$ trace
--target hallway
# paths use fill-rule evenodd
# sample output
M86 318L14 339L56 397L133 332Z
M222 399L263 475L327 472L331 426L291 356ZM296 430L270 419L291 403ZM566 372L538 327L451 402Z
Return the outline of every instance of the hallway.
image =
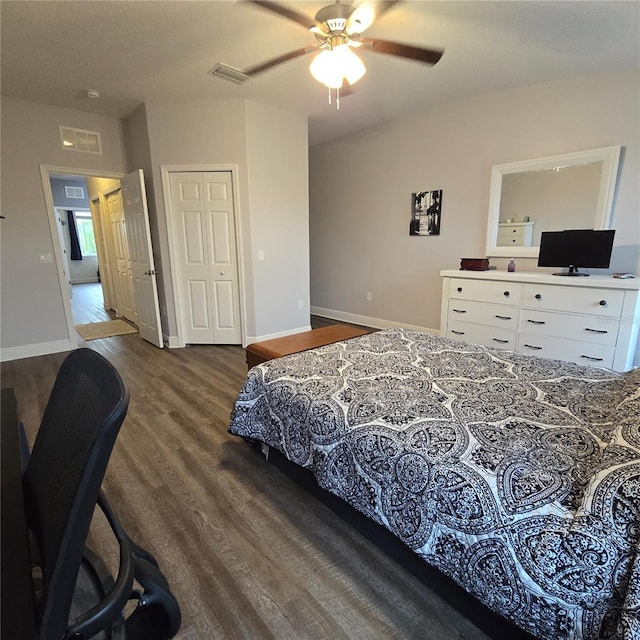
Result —
M100 283L73 284L73 295L70 300L73 319L75 325L106 321L111 320L116 318L116 314L112 311L108 311L104 309L104 301L102 287Z

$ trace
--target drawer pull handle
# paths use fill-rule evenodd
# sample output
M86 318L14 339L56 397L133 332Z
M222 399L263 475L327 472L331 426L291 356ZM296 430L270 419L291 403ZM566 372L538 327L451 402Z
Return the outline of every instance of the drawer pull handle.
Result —
M503 295L506 297L509 297L510 296L510 292L508 291L504 291Z
M451 330L452 333L456 335L464 335L464 332L461 331Z
M607 306L607 301L603 299L604 300L600 300L599 303L600 306Z
M599 361L597 362L603 361L603 358L593 357L585 355L582 355L579 357L593 361Z
M525 343L524 346L530 349L537 350L542 350L542 347L538 346L530 345Z
M463 289L461 288L463 287L457 287L457 292L460 293L461 293Z
M544 321L539 321L535 320L527 319L527 322L532 324L539 325L544 325L547 323Z
M453 308L452 310L456 313L463 314L464 314L468 311L464 310L458 309Z
M535 294L535 296L534 296L536 300L540 300L542 299L542 295L538 293L539 294Z
M507 320L511 320L512 318L508 316L495 315L496 318L498 319Z
M504 339L492 338L493 341L498 343L505 344L509 342L508 340Z
M601 334L606 334L609 332L606 330L601 330L593 329L588 327L584 329L587 330L585 331Z

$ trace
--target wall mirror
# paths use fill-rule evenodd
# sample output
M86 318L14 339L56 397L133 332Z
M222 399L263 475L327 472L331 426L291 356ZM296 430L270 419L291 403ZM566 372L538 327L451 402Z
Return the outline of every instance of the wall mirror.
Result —
M621 147L609 147L525 161L496 165L492 167L488 217L486 256L519 257L538 257L541 232L569 229L608 229L610 221Z

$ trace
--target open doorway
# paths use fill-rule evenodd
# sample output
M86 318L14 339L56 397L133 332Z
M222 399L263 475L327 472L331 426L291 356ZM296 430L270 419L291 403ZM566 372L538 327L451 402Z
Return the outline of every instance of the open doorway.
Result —
M51 177L78 178L86 181L97 251L104 305L107 311L113 310L118 318L123 318L136 325L141 338L160 348L164 347L160 316L156 276L157 272L154 265L143 171L139 169L127 175L71 169L56 166L39 165L49 221L65 316L67 323L70 349L77 348L78 337L71 307L70 268L65 268L65 250L60 238L51 182ZM111 195L115 195L112 207L109 199ZM105 238L108 251L102 249ZM98 194L97 198L91 199L91 194Z
M106 302L103 290L100 265L98 253L100 234L90 207L90 193L87 177L80 175L50 173L49 178L59 236L63 257L63 267L69 286L70 307L74 325L107 321L115 318L116 314ZM107 185L119 186L119 179L99 179L93 178L92 183L93 189Z

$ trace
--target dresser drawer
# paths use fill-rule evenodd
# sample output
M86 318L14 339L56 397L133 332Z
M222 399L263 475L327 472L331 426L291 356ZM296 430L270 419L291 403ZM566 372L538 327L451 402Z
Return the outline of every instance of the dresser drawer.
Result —
M498 229L498 247L507 247L511 246L516 247L523 247L525 244L525 229L522 227L512 227L508 229Z
M562 311L602 316L617 317L621 315L625 295L623 291L607 289L557 286L553 285L537 285L528 283L524 285L523 306L529 308Z
M486 281L467 279L462 279L452 278L449 287L449 298L452 300L472 300L490 303L496 303L507 305L519 306L522 298L523 284L500 281Z
M562 338L529 334L519 333L517 343L517 351L524 354L568 361L584 365L607 367L612 367L615 353L615 347L606 345L596 344L575 340L569 340Z
M470 323L450 320L447 325L447 333L446 337L489 347L511 350L516 350L516 332L512 331Z
M543 335L605 345L616 346L619 326L619 320L614 318L559 313L521 309L519 332L535 335Z
M450 321L460 321L481 324L516 331L518 326L519 308L513 306L492 304L482 302L467 300L449 300L448 317Z

